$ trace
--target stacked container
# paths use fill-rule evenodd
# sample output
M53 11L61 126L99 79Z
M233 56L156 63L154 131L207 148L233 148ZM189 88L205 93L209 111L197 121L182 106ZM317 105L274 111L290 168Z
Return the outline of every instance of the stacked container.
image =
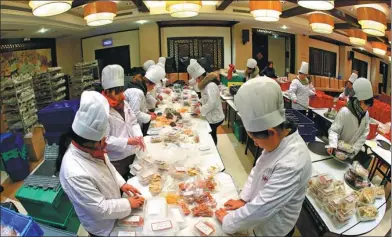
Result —
M5 170L8 174L13 182L17 181L24 180L29 174L29 166L26 147L23 141L23 137L21 133L5 133L1 134L0 133L1 161L3 164Z

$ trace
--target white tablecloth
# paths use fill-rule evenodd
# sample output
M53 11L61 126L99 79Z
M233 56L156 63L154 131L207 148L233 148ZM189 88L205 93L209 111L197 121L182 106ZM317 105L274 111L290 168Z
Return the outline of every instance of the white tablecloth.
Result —
M391 145L390 141L383 136L381 135L377 135L375 139L371 140L367 140L365 143L372 151L374 153L388 164L391 165L391 150L386 150L377 145L377 140L381 140L386 142Z

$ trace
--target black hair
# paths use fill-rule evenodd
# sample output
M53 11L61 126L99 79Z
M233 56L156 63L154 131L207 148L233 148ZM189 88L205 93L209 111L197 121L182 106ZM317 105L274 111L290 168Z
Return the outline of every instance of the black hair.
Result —
M365 100L364 99L364 103L368 106L372 107L374 103L374 99L372 96L372 98Z
M60 137L59 144L59 149L58 156L56 162L56 172L57 174L60 170L62 162L63 157L65 154L72 140L74 140L74 141L82 146L87 143L95 142L97 141L94 141L88 140L78 135L74 132L72 128L70 128L68 132L63 134Z
M207 72L205 72L200 76L206 77L207 76Z
M273 64L273 61L268 61L268 64L266 65L271 66L269 65Z
M268 130L263 130L265 131L255 132L249 132L251 135L257 138L265 139L269 137L270 135ZM279 133L285 129L286 127L286 122L284 122L275 127L273 128Z
M114 90L115 94L118 94L124 91L124 86L119 86L121 87L114 87L106 90L104 91L109 91L107 92L112 93Z

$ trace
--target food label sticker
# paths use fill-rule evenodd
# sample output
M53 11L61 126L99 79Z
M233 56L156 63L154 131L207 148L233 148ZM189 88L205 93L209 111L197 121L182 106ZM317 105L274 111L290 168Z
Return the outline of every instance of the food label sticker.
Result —
M172 224L170 220L166 221L165 221L154 223L151 224L152 230L155 231L171 229L172 228Z
M127 231L118 231L118 236L136 236L136 233L135 232Z
M196 224L196 228L204 234L208 236L209 235L214 231L213 229L208 226L204 223L202 222L200 222Z
M351 195L349 196L345 199L349 202L353 202L355 200L354 196Z
M184 196L190 196L194 194L194 192L192 191L186 191L188 192L184 192L183 195Z
M136 171L140 171L142 168L139 164L135 164L133 167Z
M184 221L184 219L181 214L179 210L177 209L171 209L171 212L173 216L177 223L183 223Z
M175 167L176 171L179 172L186 172L186 168L184 167Z
M132 216L128 218L127 221L134 222L140 222L140 216Z

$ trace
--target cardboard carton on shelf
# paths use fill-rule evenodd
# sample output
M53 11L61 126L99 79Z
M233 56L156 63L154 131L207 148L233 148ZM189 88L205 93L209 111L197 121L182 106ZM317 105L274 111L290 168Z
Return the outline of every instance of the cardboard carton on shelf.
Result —
M345 84L345 81L343 79L339 79L341 80L337 80L339 81L338 84L338 89L340 89L344 88Z
M38 161L42 159L44 155L45 145L44 132L44 128L41 126L37 126L33 128L31 132L25 135L24 140L27 150L29 159L32 161Z

